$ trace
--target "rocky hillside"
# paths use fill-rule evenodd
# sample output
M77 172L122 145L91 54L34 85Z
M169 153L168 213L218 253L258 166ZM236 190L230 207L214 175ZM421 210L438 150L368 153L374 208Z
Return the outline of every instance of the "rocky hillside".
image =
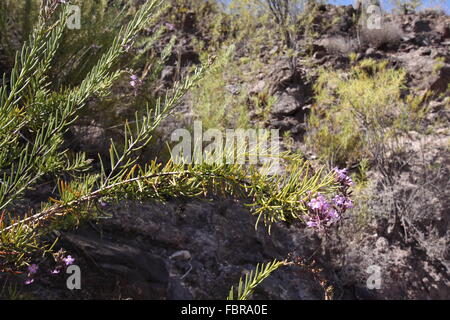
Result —
M231 199L170 200L164 203L149 201L122 201L105 204L101 209L109 218L83 224L74 230L57 230L48 235L48 240L60 239L56 246L72 254L83 271L83 290L64 290L65 275L46 276L21 290L22 296L43 299L224 299L240 277L260 263L276 259L291 258L296 264L278 270L257 288L253 298L260 299L450 299L450 17L444 13L430 10L414 13L385 15L382 30L369 30L359 27L355 19L358 12L351 6L318 5L310 12L307 24L297 23L290 30L292 44L286 49L285 39L275 37L269 41L249 41L248 35L236 36L238 25L214 6L174 9L164 18L169 26L157 45L158 53L174 34L177 38L172 55L163 66L155 92L163 92L184 74L211 54L225 61L200 87L187 95L174 114L162 124L157 140L163 145L175 128L189 127L196 118L214 128L240 127L236 119L245 119L245 126L255 126L281 130L283 149L299 154L315 167L348 167L354 181L353 194L355 205L337 225L323 234L299 224L282 223L273 226L270 235L262 224L255 232L255 219L245 206ZM82 117L66 136L70 148L87 150L90 154L108 153L107 139L118 134L108 129L111 120L99 113ZM394 101L383 109L374 109L372 114L340 113L346 102L356 92L366 106L381 101ZM29 194L24 201L33 205L53 192L43 187ZM367 284L374 266L380 271L381 287L372 290ZM221 44L236 46L232 57L225 59ZM142 151L149 156L162 152L157 144ZM350 141L343 152L332 143ZM333 136L341 135L341 124L348 135L333 141ZM113 117L121 117L130 111L121 109ZM365 136L380 132L380 140ZM373 118L387 121L382 123L373 126ZM40 269L51 268L48 261L40 265ZM210 22L220 18L213 31ZM368 84L367 79L375 79L375 85ZM113 90L124 90L122 84Z

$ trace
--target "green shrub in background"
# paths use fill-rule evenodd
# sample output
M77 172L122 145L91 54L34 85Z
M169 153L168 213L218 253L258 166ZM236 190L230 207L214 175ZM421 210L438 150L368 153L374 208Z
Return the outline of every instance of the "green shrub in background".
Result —
M421 98L413 95L404 95L406 76L405 71L388 67L388 62L378 62L374 60L368 59L362 61L346 72L330 70L322 70L315 85L316 102L308 119L307 143L323 159L327 159L331 165L357 163L364 158L374 159L380 147L388 144L389 140L417 126L427 111L421 107Z
M239 62L233 61L234 49L234 45L225 50L221 50L218 54L214 67L210 69L202 80L197 88L192 91L192 96L193 110L195 114L203 123L204 129L215 128L221 129L230 128L245 128L249 126L249 115L247 103L247 93L241 86L239 79L240 67Z
M92 0L86 1L72 1L72 3L82 7L81 29L69 30L62 36L63 49L59 50L54 61L53 78L60 83L77 83L77 77L75 73L79 73L78 80L84 76L97 58L104 52L127 15L131 14L118 6L116 2L110 4L105 0L96 1ZM10 68L14 62L15 53L29 37L34 24L38 18L41 5L50 1L31 0L19 1L12 1L6 0L1 3L0 21L2 26L0 33L1 42L4 53L3 59L7 61ZM70 77L65 73L72 71Z
M44 180L57 182L59 177L71 177L72 183L81 184L86 192L86 185L94 181L95 176L85 176L85 171L89 170L92 160L88 160L83 152L76 153L63 147L65 133L87 106L87 100L92 97L108 95L113 84L121 76L122 71L115 68L118 60L133 45L135 37L144 29L153 13L163 10L162 1L152 0L142 6L127 24L122 27L101 57L78 86L71 88L60 88L52 86L47 75L61 43L61 39L64 33L69 12L66 6L58 10L58 1L49 2L41 8L39 19L29 40L23 46L17 57L10 75L10 81L4 83L0 90L0 144L2 148L0 158L0 167L2 178L0 189L0 206L2 210L12 209L15 202L22 197L25 191L30 190L38 183ZM25 257L16 253L37 249L38 234L44 230L26 227L26 232L10 227L8 232L3 230L1 245L4 252L10 252L16 265L22 264ZM173 106L187 88L193 85L192 80L188 80L176 89L171 100L167 97L165 107ZM4 212L1 221L2 227L19 219L22 215L13 214L9 217ZM126 143L122 150L125 154L135 151L137 140L130 144L126 135ZM132 127L136 132L138 141L144 139L142 125L138 124ZM153 112L152 120L159 121L160 101ZM145 129L149 131L150 117L139 119L139 123L147 121ZM131 130L130 125L126 125L124 131ZM7 257L2 262L9 262Z

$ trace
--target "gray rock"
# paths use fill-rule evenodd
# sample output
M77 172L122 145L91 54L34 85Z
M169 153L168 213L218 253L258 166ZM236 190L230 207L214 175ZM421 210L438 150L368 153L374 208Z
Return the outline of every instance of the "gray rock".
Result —
M414 22L413 31L416 32L429 32L432 30L430 26L430 21L424 20L418 20Z
M89 154L108 154L109 144L109 140L107 136L106 131L102 126L98 125L94 122L90 122L92 123L88 125L75 125L70 127L70 131L73 136L71 143Z
M433 92L438 93L442 93L446 91L450 82L450 65L447 64L439 70L437 74L436 74L432 77L431 82L430 88Z
M325 51L318 51L314 53L313 56L316 59L321 59L327 55L327 52Z
M169 275L167 267L163 259L155 256L148 252L144 251L138 247L123 243L116 243L103 239L99 239L97 234L84 231L80 234L67 234L63 236L63 243L91 262L91 267L97 271L93 271L107 278L110 285L118 284L122 295L136 299L138 298L159 299L166 297L169 283ZM103 286L108 287L108 284L102 284L100 280L98 286Z
M270 236L262 224L255 230L256 217L252 216L246 209L232 201L226 201L211 203L212 202L193 201L183 205L181 211L179 204L171 203L162 204L152 203L141 204L133 203L122 203L113 209L113 217L104 221L97 227L102 229L101 233L87 226L76 231L72 231L62 235L60 244L74 256L82 271L83 290L74 294L100 299L225 299L231 286L237 284L244 270L253 270L258 263L287 258L289 255L303 257L311 255L317 247L317 238L306 230L299 226L274 225ZM303 270L298 266L294 265L275 272L266 285L257 290L254 295L254 299L319 299L323 298L320 286L312 273ZM54 290L43 288L47 295L54 294ZM175 257L189 257L189 260L180 260ZM61 293L66 293L68 289L60 289Z
M365 53L365 54L370 56L371 55L375 54L376 50L373 48L368 48Z
M299 101L299 98L294 95L287 92L282 92L281 94L277 94L276 97L276 101L272 107L271 113L275 115L291 115L295 113L300 110L301 110L303 104Z
M249 94L252 95L259 94L259 93L263 92L266 86L266 82L263 80L259 80L252 88L251 90L250 88Z

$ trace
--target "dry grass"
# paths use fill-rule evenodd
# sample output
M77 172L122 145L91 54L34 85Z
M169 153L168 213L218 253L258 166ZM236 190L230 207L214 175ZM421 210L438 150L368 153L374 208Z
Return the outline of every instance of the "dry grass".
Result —
M393 22L387 22L382 24L381 29L369 29L366 27L361 28L359 36L360 42L362 46L374 47L375 48L380 48L384 46L391 47L397 46L400 42L403 36L403 32L400 26Z
M336 37L331 37L323 40L321 44L326 48L327 52L331 53L332 54L344 54L346 55L350 53L355 51L357 47L357 42L353 39L349 38L345 38L341 36L334 36Z

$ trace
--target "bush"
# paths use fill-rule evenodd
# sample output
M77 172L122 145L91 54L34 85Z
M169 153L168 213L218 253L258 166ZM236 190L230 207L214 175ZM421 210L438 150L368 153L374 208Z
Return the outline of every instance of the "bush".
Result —
M80 84L107 50L122 26L130 21L137 9L136 1L101 1L91 0L81 1L71 1L71 4L81 5L81 29L67 29L61 35L60 44L53 57L51 65L46 73L51 86L58 88L74 87ZM1 29L0 33L2 41L1 46L3 50L3 60L7 69L13 69L15 54L29 37L29 29L33 27L32 21L36 21L39 15L40 5L41 0L27 0L25 6L16 1L2 2L2 20L7 22L6 27ZM141 31L134 40L137 44L136 48L131 48L118 59L114 60L113 70L119 70L127 67L130 72L126 75L121 73L122 85L125 81L127 87L132 70L138 68L147 73L149 68L158 69L158 61L155 61L155 53L152 46L161 34L162 29L156 25L157 18L166 11L161 10L151 18L153 31ZM140 86L141 90L147 93L142 100L142 96L133 98L133 90L127 90L128 94L105 101L104 105L96 106L96 112L89 111L88 121L102 122L102 126L109 127L116 119L114 115L118 108L125 109L133 109L129 105L137 99L140 105L146 101L156 99L153 88L148 85L155 80L146 78ZM95 116L105 109L109 109L100 120ZM49 22L56 22L54 17L49 17ZM43 113L39 116L45 120L47 114ZM17 30L13 34L11 30Z
M393 22L383 22L380 29L369 29L364 25L360 30L359 35L359 39L361 46L366 47L380 48L383 47L393 48L397 47L400 43L403 36L403 32L399 25Z
M214 97L224 83L220 80L214 85L214 80L226 70L229 52L224 53L216 65L204 64L198 67L153 101L146 99L146 107L135 113L134 121L122 120L122 142L109 141L109 155L99 155L97 160L89 159L84 150L72 150L66 134L74 126L81 113L99 109L90 109L96 102L113 94L114 84L125 75L128 80L128 89L140 96L145 96L139 89L145 79L152 83L173 48L173 39L152 66L144 66L144 72L148 77L131 74L121 62L138 40L141 33L165 8L162 0L150 0L143 3L118 30L112 33L112 38L98 58L81 57L79 66L86 66L86 70L80 73L80 78L69 86L52 82L48 75L56 58L68 48L63 40L69 15L68 6L57 0L52 0L40 13L28 41L24 43L10 71L10 81L2 83L0 90L0 169L2 173L0 192L0 271L27 272L29 277L36 273L37 266L52 250L54 243L46 243L46 237L53 230L77 228L81 223L100 217L103 211L99 208L105 203L124 199L166 201L176 198L230 196L245 203L270 232L270 226L276 222L301 223L322 231L335 223L350 205L349 180L344 170L328 172L313 169L311 165L295 155L284 154L272 156L280 157L284 164L283 171L274 173L267 166L259 167L251 165L201 162L194 165L175 163L172 159L164 163L141 158L141 150L154 141L155 130L171 113L186 94L202 83L202 79L209 79L213 85L207 93L208 97L200 95L200 102L209 103L209 96ZM236 291L238 299L246 299L257 285L279 267L288 262L275 262L259 266ZM43 182L50 185L47 202L32 198L36 187ZM20 206L20 200L26 198L33 204L29 207ZM226 102L232 98L219 96L219 102ZM334 195L336 200L327 200Z
M64 177L70 177L72 187L85 192L90 189L89 185L95 181L94 176L84 175L91 167L92 160L87 159L85 153L64 149L64 135L87 105L87 100L95 96L104 96L109 93L113 84L123 72L114 68L120 58L133 44L137 34L144 28L149 21L148 17L162 9L160 1L155 0L148 2L140 8L127 25L118 32L107 49L78 86L70 89L53 86L47 76L59 48L69 14L67 5L58 6L59 1L52 1L42 8L32 34L17 56L10 74L10 83L4 83L0 89L0 121L1 125L0 138L1 151L0 166L3 176L0 192L0 210L13 210L16 201L43 179L56 179L55 184L59 186L60 197L65 198L63 184L59 184ZM24 214L13 214L7 215L5 211L0 219L1 233L0 251L6 256L1 259L2 267L13 259L14 265L21 266L31 257L24 254L43 248L37 245L40 234L45 231L37 221L45 220L46 214L36 216L32 219L24 219L30 223L26 228L19 221ZM123 153L125 154L137 146L133 143L130 147L127 137ZM141 132L143 126L137 126L137 133L140 139L144 138ZM16 252L24 252L18 260ZM130 127L126 124L125 131L131 131ZM120 159L116 164L120 163L125 159ZM113 179L113 173L107 180Z
M234 47L231 47L226 50L221 50L214 65L208 72L204 79L202 79L200 85L192 93L192 100L194 113L202 121L205 128L217 128L221 129L230 128L243 128L248 127L249 123L248 111L246 103L247 94L237 80L239 71L239 61L234 61Z
M332 37L325 39L320 43L326 48L327 52L334 54L342 54L347 55L353 52L357 49L357 44L355 40L354 39L346 38L339 36L335 36L337 37Z
M357 163L364 158L374 159L380 147L387 144L389 140L414 127L423 116L425 111L420 108L420 99L411 95L403 98L403 90L406 80L406 71L389 68L387 62L377 62L371 59L367 59L352 67L348 73L342 73L338 71L322 70L315 86L316 104L313 108L308 120L308 128L307 143L324 159L328 159L333 164Z

